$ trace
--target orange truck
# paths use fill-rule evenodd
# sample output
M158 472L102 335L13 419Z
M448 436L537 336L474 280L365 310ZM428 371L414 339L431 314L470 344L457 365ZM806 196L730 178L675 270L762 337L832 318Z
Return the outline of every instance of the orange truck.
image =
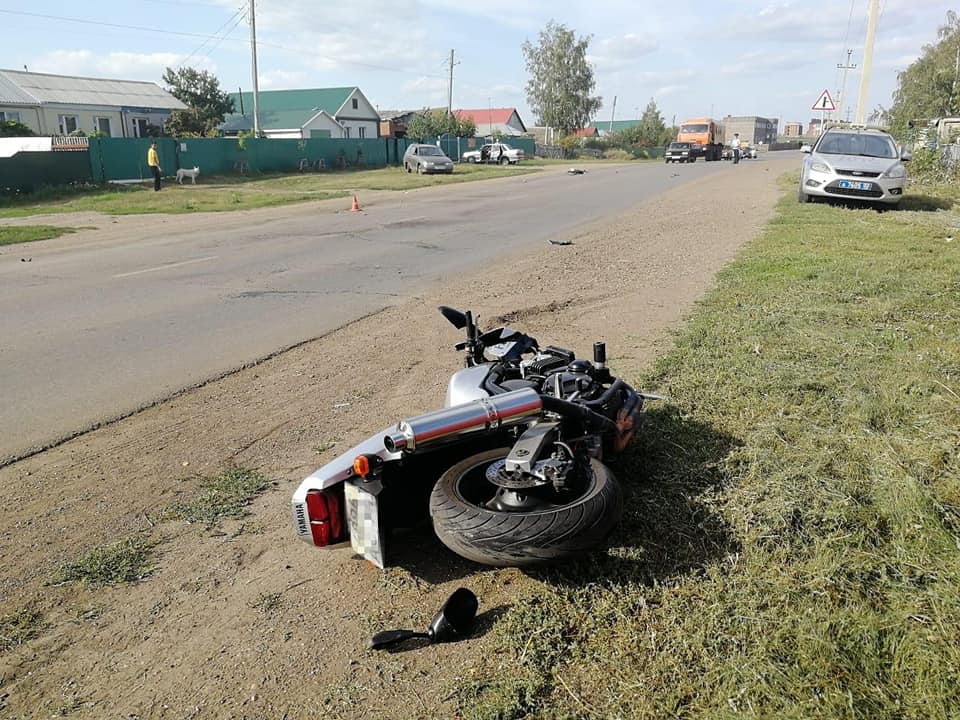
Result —
M678 132L677 141L691 143L691 149L696 151L697 156L704 155L706 161L718 161L722 159L723 143L723 126L709 117L688 119L682 123Z

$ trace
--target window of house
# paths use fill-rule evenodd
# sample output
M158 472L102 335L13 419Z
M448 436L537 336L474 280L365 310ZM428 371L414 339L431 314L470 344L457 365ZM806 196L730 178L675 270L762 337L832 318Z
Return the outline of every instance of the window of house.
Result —
M0 122L22 122L21 115L19 111L11 111L0 111Z
M359 103L357 98L353 98L352 101L352 108L356 110L359 106Z
M351 136L351 131L349 126L344 126L344 137L346 138L350 138Z
M141 117L136 117L132 119L134 137L147 137L147 128L148 122L147 118Z
M77 130L79 125L77 116L73 115L59 115L58 119L59 131L61 135L68 135Z
M358 137L361 138L365 138L365 128L363 127L359 127L358 130Z
M108 137L112 136L111 127L111 119L108 117L95 117L94 122L94 126L96 131Z

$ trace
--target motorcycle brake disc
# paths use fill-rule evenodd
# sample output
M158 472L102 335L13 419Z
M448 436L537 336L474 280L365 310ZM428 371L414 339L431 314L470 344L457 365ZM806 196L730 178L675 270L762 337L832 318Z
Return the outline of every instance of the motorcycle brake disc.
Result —
M550 484L549 482L538 477L523 473L512 472L507 472L505 468L506 459L502 459L491 464L486 470L486 479L492 484L504 488L512 490L521 490L534 488Z

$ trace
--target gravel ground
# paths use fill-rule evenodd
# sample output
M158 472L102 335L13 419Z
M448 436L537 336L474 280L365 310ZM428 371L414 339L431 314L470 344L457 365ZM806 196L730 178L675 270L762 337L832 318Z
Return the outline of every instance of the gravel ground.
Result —
M536 582L516 570L483 569L452 556L427 532L402 538L397 567L380 572L347 550L317 551L295 539L289 521L289 495L300 479L363 437L403 417L440 407L448 375L461 365L452 345L460 336L434 309L439 303L473 309L487 324L500 317L544 342L570 347L587 356L594 340L605 339L612 369L631 380L669 343L669 335L725 262L767 222L778 195L776 177L797 165L793 154L742 164L660 196L611 221L584 230L569 247L545 244L540 252L520 254L473 276L450 277L444 286L244 370L0 470L0 533L0 617L28 608L43 616L35 637L0 653L0 718L47 717L59 712L76 718L308 718L322 712L331 717L451 717L451 689L458 680L469 677L488 646L484 631ZM164 507L197 491L200 478L232 466L256 468L274 482L245 518L207 527L162 519ZM364 648L371 633L389 627L424 627L450 591L461 584L471 587L481 599L481 626L472 640L399 654L373 653ZM134 532L159 541L154 574L134 585L93 589L73 584L51 584L63 563Z

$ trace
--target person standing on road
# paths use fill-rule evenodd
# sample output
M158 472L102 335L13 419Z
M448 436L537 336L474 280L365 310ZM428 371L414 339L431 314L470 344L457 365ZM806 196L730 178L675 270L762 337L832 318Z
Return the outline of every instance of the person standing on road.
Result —
M734 133L733 139L731 143L731 147L733 152L733 160L734 164L739 163L740 159L740 140L739 133Z
M159 160L157 150L157 144L154 142L151 144L147 154L147 162L153 177L155 191L160 191L161 187L161 169L159 165Z

